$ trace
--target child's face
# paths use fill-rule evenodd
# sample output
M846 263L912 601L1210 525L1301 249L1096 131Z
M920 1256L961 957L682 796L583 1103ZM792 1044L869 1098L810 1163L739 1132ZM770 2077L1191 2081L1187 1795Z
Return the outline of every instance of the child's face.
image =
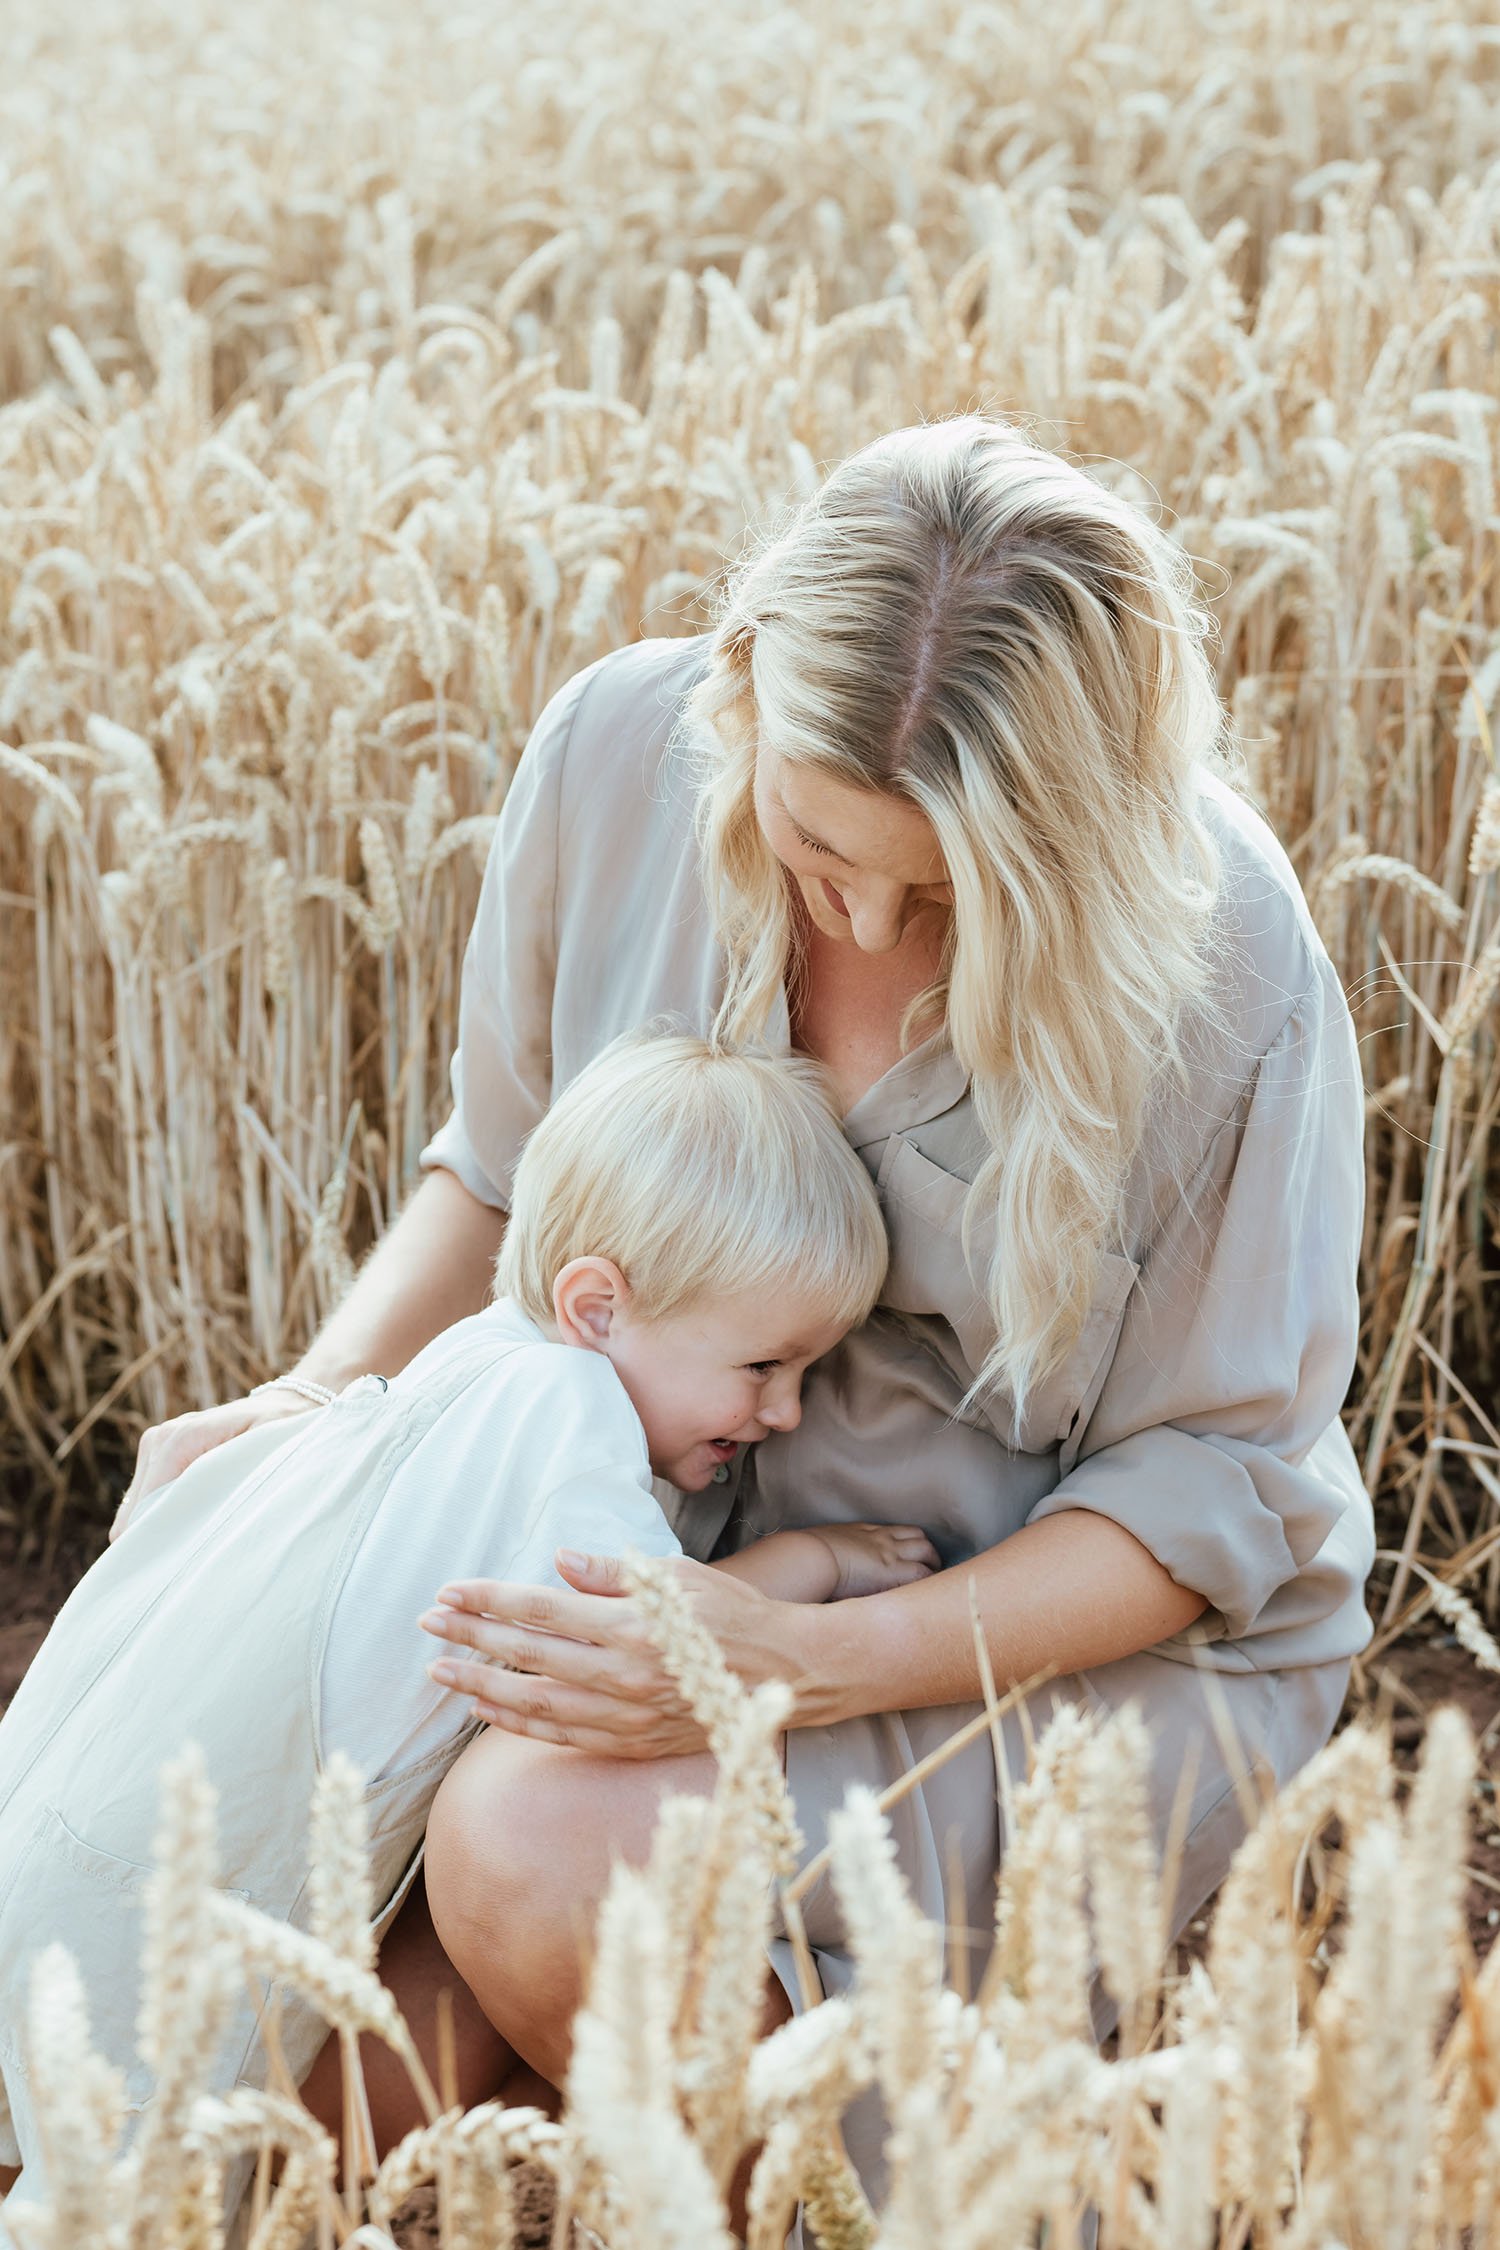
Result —
M626 1323L609 1355L643 1423L653 1470L685 1492L704 1489L720 1464L733 1461L741 1445L755 1444L772 1431L790 1431L799 1424L801 1382L808 1364L833 1348L845 1330L780 1293L710 1301L691 1312L649 1323Z
M846 1329L786 1288L706 1300L689 1311L649 1322L635 1316L620 1270L604 1259L581 1259L563 1270L553 1294L561 1339L604 1351L641 1418L653 1471L685 1492L707 1488L717 1467L773 1431L791 1431L801 1419L800 1392L804 1370L836 1344Z

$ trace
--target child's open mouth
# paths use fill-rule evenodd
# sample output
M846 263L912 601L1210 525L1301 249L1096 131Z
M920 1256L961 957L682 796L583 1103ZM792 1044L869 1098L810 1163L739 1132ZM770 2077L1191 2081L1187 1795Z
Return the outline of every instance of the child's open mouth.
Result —
M726 1439L713 1439L708 1441L709 1446L719 1460L727 1462L733 1459L738 1449L737 1441Z

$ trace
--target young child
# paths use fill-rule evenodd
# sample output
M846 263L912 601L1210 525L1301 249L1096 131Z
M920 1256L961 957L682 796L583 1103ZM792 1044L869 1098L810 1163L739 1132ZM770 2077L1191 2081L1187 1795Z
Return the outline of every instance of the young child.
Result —
M0 1726L0 2165L23 2165L17 2202L43 2186L23 2040L29 1968L41 1948L60 1939L80 1963L96 2047L124 2072L133 2111L150 2099L151 2076L135 2055L142 1889L150 1869L161 1764L196 1740L218 1794L219 1872L223 1886L298 1927L309 1919L305 1817L315 1778L334 1749L348 1753L365 1777L372 1884L383 1932L414 1871L433 1791L475 1726L467 1702L427 1676L435 1648L416 1620L441 1585L465 1577L558 1583L554 1550L681 1552L651 1489L653 1472L690 1496L742 1447L796 1423L804 1369L869 1314L885 1274L887 1239L871 1178L842 1135L827 1081L814 1063L711 1050L695 1037L646 1032L619 1039L562 1093L529 1137L518 1166L492 1303L438 1336L391 1381L369 1374L308 1415L244 1432L150 1497L69 1597ZM782 1599L823 1600L909 1582L938 1563L916 1528L854 1525L772 1535L723 1564ZM256 2005L247 1994L210 2073L214 2091L265 2076ZM285 1995L278 2034L294 2076L306 2075L325 2034L317 2011Z

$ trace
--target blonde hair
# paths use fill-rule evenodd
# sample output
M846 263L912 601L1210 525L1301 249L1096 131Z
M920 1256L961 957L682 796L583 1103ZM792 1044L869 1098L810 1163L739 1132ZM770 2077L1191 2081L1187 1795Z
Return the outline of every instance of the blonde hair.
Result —
M885 1276L889 1245L871 1176L841 1132L831 1083L821 1067L807 1058L738 1051L665 1027L661 1019L613 1041L559 1094L524 1143L514 1179L510 1218L497 1260L496 1287L540 1322L552 1319L555 1275L575 1256L604 1255L620 1266L642 1318L659 1319L706 1299L766 1288L798 1292L831 1321L853 1328L868 1318Z
M1201 769L1237 778L1207 651L1213 619L1195 602L1191 561L1142 511L1010 425L972 414L894 431L855 452L785 524L766 529L719 593L706 670L684 702L685 739L698 743L697 823L707 887L729 966L715 1033L735 1040L762 1033L784 977L797 989L790 877L761 831L752 794L758 745L843 784L891 794L927 815L942 852L955 900L939 979L909 1005L900 1028L903 1048L924 1016L935 1016L967 1070L988 1149L964 1206L965 1256L981 1214L996 1221L984 1291L998 1331L964 1403L1003 1382L1019 1425L1029 1390L1064 1357L1092 1302L1101 1253L1124 1241L1126 1180L1156 1086L1169 1067L1187 1082L1180 1037L1189 1010L1213 1020L1219 853L1197 805Z

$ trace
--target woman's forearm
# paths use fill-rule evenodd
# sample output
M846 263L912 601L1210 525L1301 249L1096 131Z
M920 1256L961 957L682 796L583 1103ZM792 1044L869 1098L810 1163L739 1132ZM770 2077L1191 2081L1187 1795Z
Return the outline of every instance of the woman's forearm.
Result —
M452 1172L436 1169L426 1174L388 1233L380 1241L298 1365L298 1372L337 1390L363 1372L396 1373L443 1328L481 1308L489 1296L494 1259L503 1236L506 1214L478 1201Z
M1107 1663L1146 1648L1193 1622L1208 1605L1203 1597L1179 1585L1133 1535L1102 1515L1078 1508L1030 1524L972 1561L867 1599L794 1612L799 1725L827 1724L866 1713L937 1706L979 1699L984 1693L970 1610L970 1588L976 1591L980 1623L999 1691L1048 1669L1059 1675Z

